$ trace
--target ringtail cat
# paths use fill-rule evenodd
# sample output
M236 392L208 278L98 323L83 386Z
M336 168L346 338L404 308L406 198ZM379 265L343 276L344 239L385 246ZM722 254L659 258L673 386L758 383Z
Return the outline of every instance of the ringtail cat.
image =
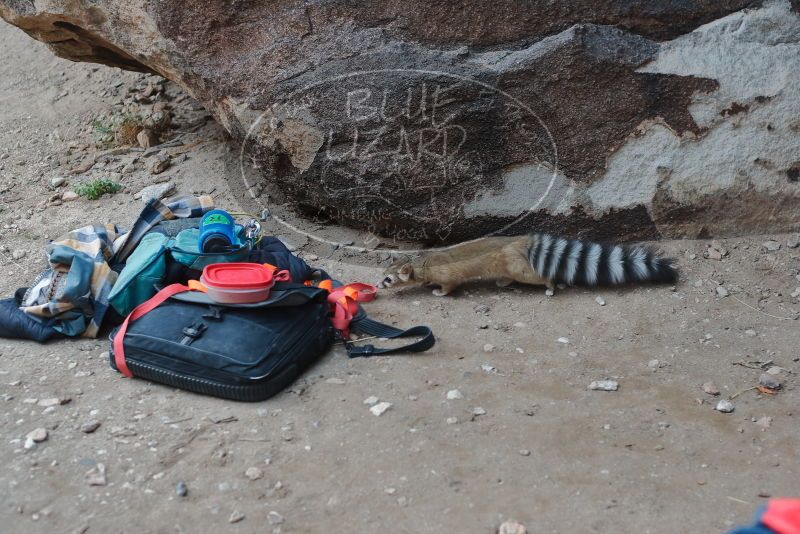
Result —
M433 295L445 296L462 284L471 280L493 280L502 287L514 282L545 286L551 291L557 283L573 286L610 286L638 282L655 282L674 283L678 278L671 259L658 257L651 248L635 245L605 245L594 242L564 238L542 233L535 233L523 236L487 238L458 245L416 260L399 260L388 267L378 287L394 288L416 284L436 285Z

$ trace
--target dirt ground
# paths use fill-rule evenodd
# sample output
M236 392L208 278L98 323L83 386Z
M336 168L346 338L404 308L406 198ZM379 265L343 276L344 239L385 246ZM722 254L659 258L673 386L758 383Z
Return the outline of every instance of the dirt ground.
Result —
M241 404L196 395L117 375L101 355L109 348L105 339L64 341L44 345L0 339L0 532L270 532L493 533L504 520L517 519L532 533L635 532L647 533L720 532L747 521L768 496L800 495L799 315L800 249L787 246L794 236L772 235L720 240L728 255L720 260L704 258L708 241L670 241L658 245L677 260L682 277L677 286L595 291L570 289L547 298L540 288L472 286L440 299L423 289L383 294L367 308L376 319L401 325L429 324L437 334L438 344L425 354L349 360L339 345L288 391L262 404ZM125 112L121 104L136 100L156 78L57 59L44 46L5 24L0 29L0 190L0 296L27 285L45 267L44 245L64 231L92 222L131 223L142 206L132 194L166 176L180 193L212 192L219 207L240 209L237 150L197 104L170 83L156 100L171 105L178 127L169 135L182 140L169 170L153 177L134 152L121 154L76 174L70 173L95 156L104 118ZM273 224L266 228L296 245L300 254L346 281L376 281L388 258L333 249ZM117 180L125 190L98 200L58 200L87 176ZM296 224L326 237L362 236L285 215ZM753 389L769 367L783 386L775 395ZM37 428L47 428L49 439L25 450L25 435ZM377 418L363 401L371 395L394 406ZM619 391L592 391L590 381L616 379ZM734 413L714 411L717 401L734 396ZM100 464L105 467L105 485L89 485ZM722 392L717 398L704 392L702 385L712 380ZM101 424L93 433L80 431L92 419ZM782 246L776 251L762 246L772 238ZM458 389L464 398L447 400L451 389ZM67 182L55 190L50 183L59 176ZM180 481L189 489L185 497L176 494ZM133 109L147 110L152 104L133 102ZM53 397L69 403L46 406Z

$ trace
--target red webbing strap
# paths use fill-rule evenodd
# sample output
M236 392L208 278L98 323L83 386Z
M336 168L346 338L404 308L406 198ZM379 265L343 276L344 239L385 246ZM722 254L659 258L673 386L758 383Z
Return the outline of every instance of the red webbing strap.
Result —
M119 329L113 340L113 346L115 363L117 368L124 376L129 377L133 376L126 364L125 360L123 344L128 325L151 311L160 305L172 296L181 292L190 291L190 287L180 284L172 284L162 289L153 297L136 307L126 318Z
M340 331L344 339L349 339L349 325L354 315L358 310L358 303L373 301L377 292L377 288L372 285L361 283L353 283L341 287L330 289L327 300L332 306L333 317L330 319L334 327Z

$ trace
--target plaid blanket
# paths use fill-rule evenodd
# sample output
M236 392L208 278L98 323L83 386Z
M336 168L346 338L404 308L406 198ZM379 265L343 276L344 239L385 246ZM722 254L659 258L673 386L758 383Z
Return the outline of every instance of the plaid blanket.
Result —
M167 205L153 198L146 204L130 231L122 232L114 224L90 225L71 231L50 243L46 249L50 267L39 276L23 298L20 310L45 322L64 335L73 336L96 337L109 306L108 296L118 276L111 266L124 263L146 233L162 220L186 217L196 217L213 208L213 199L209 196L194 197L188 196L179 198Z
M130 231L125 234L114 246L115 254L113 263L124 263L146 233L161 221L182 218L197 217L214 208L213 198L209 196L187 196L181 197L166 205L155 199L151 199L140 214Z

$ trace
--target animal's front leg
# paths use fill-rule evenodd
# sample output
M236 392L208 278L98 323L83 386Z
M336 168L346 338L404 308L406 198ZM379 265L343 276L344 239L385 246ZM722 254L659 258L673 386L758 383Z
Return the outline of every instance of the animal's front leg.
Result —
M433 290L433 295L441 297L446 295L456 289L457 285L449 285L443 284L438 288Z

